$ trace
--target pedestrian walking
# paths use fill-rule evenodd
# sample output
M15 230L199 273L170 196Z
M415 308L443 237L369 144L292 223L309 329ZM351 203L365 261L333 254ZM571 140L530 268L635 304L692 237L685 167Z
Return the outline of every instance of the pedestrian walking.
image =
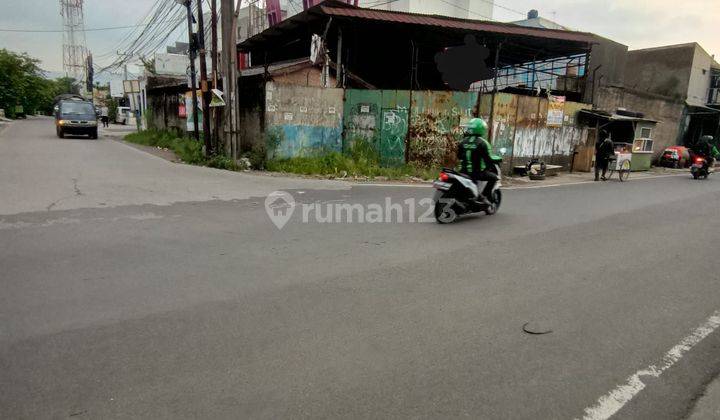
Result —
M607 180L606 175L608 168L610 158L614 153L614 144L607 132L602 131L598 142L595 145L596 150L595 173L595 181L599 181L601 178L603 182Z
M101 120L103 127L109 127L109 110L107 106L103 105L100 110Z

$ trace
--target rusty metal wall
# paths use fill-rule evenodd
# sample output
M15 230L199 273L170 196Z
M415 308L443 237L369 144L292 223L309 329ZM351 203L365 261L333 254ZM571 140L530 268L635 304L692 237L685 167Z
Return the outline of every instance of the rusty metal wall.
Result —
M461 125L472 119L476 111L478 92L421 91L413 91L412 98L408 153L410 162L427 167L448 166L455 165L457 145L462 135Z
M524 96L519 96L518 99L515 140L513 154L513 159L517 163L525 159L535 156L535 142L537 135L538 121L538 115L540 108L540 98Z
M505 93L497 93L495 98L493 125L491 143L496 155L503 155L504 167L506 171L512 165L514 145L517 125L518 108L519 96ZM481 98L481 115L489 122L489 103L492 99L492 95L485 95L485 97ZM482 112L487 108L487 116ZM487 105L482 102L486 98Z
M573 161L573 156L575 152L579 153L588 146L588 127L578 124L578 114L581 109L591 109L593 105L573 102L565 102L562 132L562 138L560 142L556 144L554 151L555 160L554 164L561 165L569 169ZM590 143L589 147L594 147L594 142Z
M506 166L523 165L532 158L539 158L550 164L560 165L568 170L575 149L586 142L587 136L587 130L577 125L576 116L580 109L589 109L592 105L572 102L565 102L563 109L563 119L562 126L548 126L547 121L549 102L548 98L533 97L499 93L495 97L494 126L492 142L496 153L502 148L507 149L509 157L505 159Z
M344 116L344 134L343 149L348 152L359 139L368 142L378 151L382 165L395 166L405 163L406 145L406 137L408 142L408 156L410 162L424 165L435 166L447 163L452 156L461 124L473 116L477 105L478 93L472 92L420 91L376 90L358 90L350 89L345 91Z

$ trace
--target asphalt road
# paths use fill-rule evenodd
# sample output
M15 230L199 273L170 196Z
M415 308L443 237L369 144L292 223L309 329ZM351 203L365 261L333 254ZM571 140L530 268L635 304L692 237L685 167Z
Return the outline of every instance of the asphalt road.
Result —
M426 223L322 223L297 211L283 230L278 230L265 212L265 195L282 188L302 203L381 205L428 198L432 192L429 188L383 187L240 174L170 163L112 140L56 139L50 119L19 121L0 135L0 418L491 418L508 419L583 418L593 406L608 414L605 396L619 388L616 418L678 419L690 414L695 399L720 371L720 331L704 328L702 340L686 341L720 309L717 242L720 230L720 178L694 182L688 176L507 191L502 210L495 216L468 217L449 227ZM654 365L658 376L645 375L628 399L627 378ZM547 335L529 335L522 328L527 322L530 328L553 330Z

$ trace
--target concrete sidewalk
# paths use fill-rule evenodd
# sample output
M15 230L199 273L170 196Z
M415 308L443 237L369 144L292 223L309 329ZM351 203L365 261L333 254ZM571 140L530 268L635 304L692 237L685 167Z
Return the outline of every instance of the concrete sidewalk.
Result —
M503 184L508 187L543 187L559 185L570 185L594 182L594 172L575 172L571 173L565 172L561 172L554 176L550 176L541 181L535 181L531 180L527 177L507 177L503 178ZM660 176L669 176L687 174L689 175L689 169L674 169L659 167L653 167L648 171L636 172L632 172L629 177L629 182L640 179L648 179ZM606 182L619 182L618 175L614 173Z
M105 137L122 138L126 135L132 133L137 132L137 128L135 126L129 125L110 124L110 126L106 128L99 124L99 133L101 137Z

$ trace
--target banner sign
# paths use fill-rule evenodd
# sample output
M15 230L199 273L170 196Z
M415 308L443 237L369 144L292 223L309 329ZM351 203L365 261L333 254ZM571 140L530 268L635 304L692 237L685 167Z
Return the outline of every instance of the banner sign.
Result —
M563 125L564 111L564 107L566 99L564 96L557 96L549 95L549 99L547 119L547 127L560 127Z

